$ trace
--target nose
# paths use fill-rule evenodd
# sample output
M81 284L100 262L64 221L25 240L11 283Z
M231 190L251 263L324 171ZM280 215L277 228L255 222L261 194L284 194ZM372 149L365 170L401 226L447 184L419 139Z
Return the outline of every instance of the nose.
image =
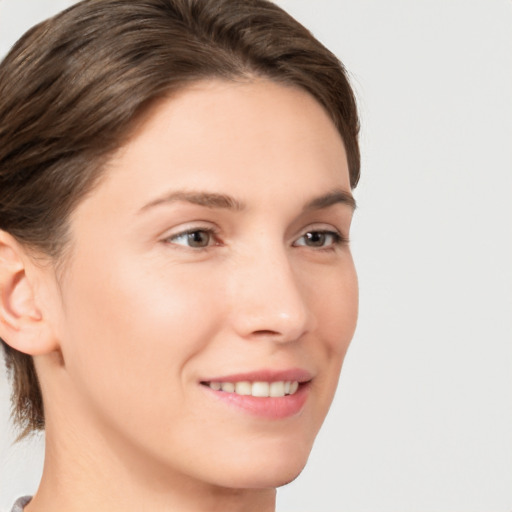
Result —
M230 278L232 324L238 335L246 339L266 338L281 343L296 341L313 327L313 316L307 301L307 291L298 269L294 268L293 264L284 247L272 250L267 246L265 250L256 251L238 262Z

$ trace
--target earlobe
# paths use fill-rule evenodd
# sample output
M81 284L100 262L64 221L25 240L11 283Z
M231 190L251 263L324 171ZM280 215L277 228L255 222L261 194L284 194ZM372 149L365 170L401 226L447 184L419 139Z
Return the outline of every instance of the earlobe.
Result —
M37 304L35 293L35 284L28 271L29 257L19 243L9 234L0 230L0 337L9 345L18 351L32 355L39 355L53 351L56 347L48 324Z

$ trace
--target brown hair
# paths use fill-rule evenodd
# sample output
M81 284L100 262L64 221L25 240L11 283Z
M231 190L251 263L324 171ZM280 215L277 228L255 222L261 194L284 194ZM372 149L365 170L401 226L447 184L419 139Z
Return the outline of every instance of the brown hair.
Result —
M21 243L57 259L66 247L68 215L83 196L93 188L108 156L119 147L141 114L157 100L195 81L216 77L229 80L258 76L305 89L323 105L333 120L345 144L349 166L351 187L355 187L359 178L360 160L358 142L359 124L355 100L343 64L301 25L277 6L265 0L86 0L29 30L15 45L0 66L0 229L10 233ZM20 438L44 426L43 401L32 357L16 351L3 341L6 363L13 382L13 419L21 430Z

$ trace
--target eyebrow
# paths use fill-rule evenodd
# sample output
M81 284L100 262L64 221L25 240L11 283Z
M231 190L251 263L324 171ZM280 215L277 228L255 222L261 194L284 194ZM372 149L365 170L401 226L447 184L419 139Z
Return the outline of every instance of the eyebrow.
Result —
M141 212L158 205L182 201L209 208L217 208L238 211L244 210L245 206L243 203L228 195L208 192L198 192L177 191L157 199L147 204L141 208Z
M182 201L209 208L217 209L224 209L236 211L241 211L247 208L245 204L229 195L217 193L196 191L176 191L159 198L158 198L142 207L140 211L141 212L159 205ZM351 193L341 189L337 189L313 199L304 206L303 211L307 211L324 209L337 204L343 204L348 206L354 211L356 207L356 202Z
M327 208L336 204L341 204L349 206L353 210L355 210L357 206L354 198L351 193L342 189L335 189L330 192L319 197L315 198L306 204L303 210L306 211L323 209Z

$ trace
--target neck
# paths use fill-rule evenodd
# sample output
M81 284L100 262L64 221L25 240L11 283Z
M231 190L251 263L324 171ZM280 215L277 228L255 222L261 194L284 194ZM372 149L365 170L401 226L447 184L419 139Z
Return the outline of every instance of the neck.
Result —
M81 429L80 439L63 436L63 430L59 430L56 437L51 424L47 425L45 462L40 486L35 496L26 508L26 512L82 512L93 510L97 512L120 510L124 512L147 510L191 512L275 512L276 489L234 489L221 487L199 481L144 460L137 454L137 450L110 439L92 434L84 435Z

